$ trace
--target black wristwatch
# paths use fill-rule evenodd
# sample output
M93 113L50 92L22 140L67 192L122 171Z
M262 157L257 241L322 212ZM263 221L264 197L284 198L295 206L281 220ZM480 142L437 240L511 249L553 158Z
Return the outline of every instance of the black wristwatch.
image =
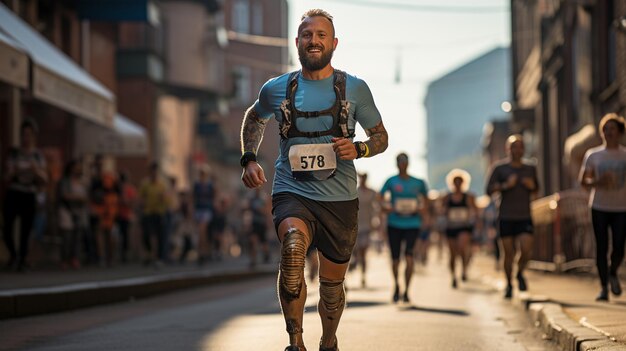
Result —
M248 151L246 152L244 152L240 159L240 165L244 168L246 167L248 163L252 161L256 162L257 161L256 154L252 152Z
M366 155L367 149L365 143L358 141L353 143L355 144L354 145L357 153L357 157L356 158L358 159Z

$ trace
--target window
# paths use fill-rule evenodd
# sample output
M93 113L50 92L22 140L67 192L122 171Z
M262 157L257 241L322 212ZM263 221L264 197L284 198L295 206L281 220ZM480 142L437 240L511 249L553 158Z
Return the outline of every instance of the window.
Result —
M263 11L263 7L262 3L258 2L255 2L253 6L252 17L252 33L256 35L263 35L263 20L264 16Z
M249 105L252 103L251 98L251 76L252 76L250 67L244 66L236 66L233 71L233 77L235 85L235 100L237 104L244 105Z
M236 0L233 5L232 18L232 29L237 32L247 34L250 32L250 5L248 0Z
M617 67L616 58L617 54L616 45L616 36L617 38L616 28L613 24L615 17L615 13L614 9L615 5L613 0L607 1L607 53L607 79L608 85L615 81L616 77Z

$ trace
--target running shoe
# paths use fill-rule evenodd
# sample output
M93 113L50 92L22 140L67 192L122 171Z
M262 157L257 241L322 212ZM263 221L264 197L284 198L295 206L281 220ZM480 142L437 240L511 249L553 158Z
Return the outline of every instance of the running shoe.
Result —
M609 300L608 293L608 289L605 287L604 287L596 298L596 301L607 301Z
M527 291L527 286L526 281L522 274L520 273L517 274L518 285L518 289L521 291Z
M610 288L612 293L617 296L620 296L622 292L622 290L619 279L618 279L617 275L610 275L609 278Z
M505 290L505 293L504 298L508 299L512 298L512 292L513 288L511 284L508 284Z

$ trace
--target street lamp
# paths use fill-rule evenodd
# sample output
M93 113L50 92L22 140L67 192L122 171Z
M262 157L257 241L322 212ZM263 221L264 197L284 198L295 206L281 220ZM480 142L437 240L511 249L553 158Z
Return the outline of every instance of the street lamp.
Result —
M501 110L505 112L505 113L509 113L511 112L513 107L511 103L512 102L507 101L503 101L501 104Z

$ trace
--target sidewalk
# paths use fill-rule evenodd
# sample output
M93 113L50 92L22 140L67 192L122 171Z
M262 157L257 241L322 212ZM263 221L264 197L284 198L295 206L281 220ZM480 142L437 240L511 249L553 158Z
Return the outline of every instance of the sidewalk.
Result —
M0 271L0 319L13 318L75 309L90 306L134 299L181 289L276 274L277 263L262 264L253 269L249 268L247 256L237 258L227 258L221 261L205 263L202 267L193 263L165 265L159 268L134 263L105 268L89 266L76 270L43 269L22 273L17 273L4 271Z
M541 328L546 337L557 343L565 351L594 350L603 351L626 350L626 292L619 297L611 295L608 303L595 302L595 298L599 292L599 281L594 273L560 274L536 271L527 271L526 276L529 289L526 293L521 293L515 290L512 302L527 310L533 322ZM503 292L505 284L503 271L496 271L493 258L480 254L474 259L472 269L475 274L482 274L485 280L495 285ZM626 283L622 278L622 285Z

